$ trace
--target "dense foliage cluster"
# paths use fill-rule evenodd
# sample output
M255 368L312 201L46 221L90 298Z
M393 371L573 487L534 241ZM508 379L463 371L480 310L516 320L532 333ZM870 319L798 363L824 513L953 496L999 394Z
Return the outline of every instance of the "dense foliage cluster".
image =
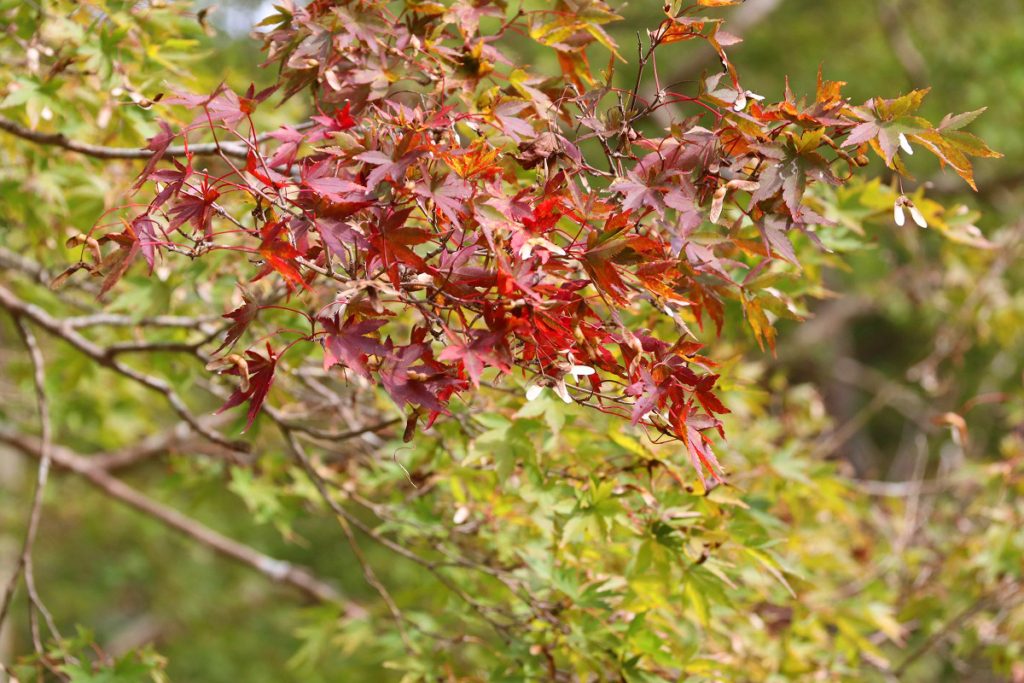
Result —
M800 268L791 239L798 232L821 246L814 227L829 223L803 196L814 182L837 186L865 164L869 145L901 174L915 143L932 151L973 184L969 155L996 156L980 140L959 130L980 112L945 118L937 127L915 115L925 91L853 108L840 94L841 83L819 80L814 101L799 100L788 90L778 104L745 90L723 47L738 41L721 30L722 21L693 15L703 7L738 3L702 1L691 7L666 6L667 19L649 33L642 60L654 70L655 93L622 90L590 73L587 47L597 42L619 56L603 26L617 18L604 2L591 0L511 15L501 2L413 3L396 16L385 3L315 2L304 8L285 5L267 21L266 52L280 68L283 96L309 92L319 116L261 134L251 116L278 86L239 95L224 86L207 95L179 94L162 102L192 109L196 120L175 134L168 125L148 143L153 154L135 187L156 183L156 197L118 231L101 236L118 247L93 266L104 276L102 296L140 253L151 270L164 250L195 257L226 249L263 264L251 282L275 272L291 290L306 289L313 301L293 310L311 329L285 347L257 346L214 362L209 367L242 377L226 408L249 402L249 426L261 408L283 354L303 341L324 346L324 370L340 365L354 378L379 383L399 407L411 406L405 437L411 440L421 414L428 428L456 395L479 387L485 368L522 369L535 393L548 386L563 399L627 417L654 437L681 440L694 467L721 477L707 430L722 429L716 415L728 412L713 392L718 374L678 312L685 306L701 326L708 317L720 332L725 299L739 301L756 337L774 349L775 331L765 311L799 320L793 303L773 289L779 260ZM709 42L726 70L705 77L692 96L660 88L655 57L657 49L690 39ZM501 52L502 38L514 31L557 51L563 73L549 78L529 74ZM245 152L244 168L220 152L228 171L197 170L188 137L203 133ZM668 132L645 136L636 127L653 111L687 106L696 114L675 118ZM222 348L234 346L264 304L245 293ZM163 169L158 163L180 137L184 158ZM667 339L651 331L662 313L676 323ZM903 195L896 214L906 205L922 227L927 218ZM628 324L622 313L631 306L646 315ZM599 144L601 156L584 151L587 140Z
M925 150L974 187L971 157L999 156L964 129L981 110L930 122L919 115L926 89L855 105L819 71L815 93L799 98L787 83L778 102L745 87L726 49L740 41L712 11L735 0L670 1L639 43L635 79L623 85L612 7L601 0L568 0L513 6L499 0L416 1L316 0L302 7L284 0L258 33L273 82L238 90L223 82L204 89L161 83L206 26L166 3L99 2L37 11L0 4L11 22L21 74L0 105L24 120L0 118L0 127L33 152L35 194L68 201L96 180L87 170L36 156L41 148L103 160L110 185L65 211L73 219L19 253L3 248L4 267L48 288L0 284L0 300L27 344L44 425L40 439L3 426L0 442L84 477L106 493L322 604L309 614L292 667L329 681L331 658L399 670L406 680L730 680L847 679L866 665L879 676L899 676L934 644L892 666L882 645L905 646L914 619L938 598L906 583L913 572L942 573L947 552L930 545L887 584L885 563L855 579L870 558L902 553L911 537L880 534L834 463L822 461L849 436L807 445L829 428L819 397L799 387L753 392L758 367L738 363L747 327L762 351L776 352L777 319L803 320L807 295L826 296L823 273L864 242L864 222L885 215L887 230L932 227L955 243L994 253L965 207L945 207L903 187L912 153ZM339 573L362 576L374 597L354 601L306 568L256 552L129 488L111 472L169 452L179 485L199 487L225 477L257 521L275 525L291 554L313 537L311 564L328 563L336 540L309 518L336 518L351 552ZM62 639L32 586L31 541L23 554L35 655L19 662L21 680L160 680L164 661L149 650L119 658L88 654L90 635ZM128 411L142 388L166 402L151 422L75 442L75 426L110 407L56 406L52 365L43 366L33 328L69 345L89 368L111 372ZM979 580L985 603L1021 601L1019 510L1002 519L1007 537L941 581ZM1022 443L1008 440L1005 463L972 473L970 485L1019 502L1024 482ZM718 64L693 82L668 83L660 69L682 42L713 51ZM990 632L995 666L1009 671L1022 621L1019 609ZM12 178L9 221L52 222ZM948 509L950 525L981 525L990 508L982 499ZM113 118L142 149L91 143ZM891 186L859 179L874 155L894 174ZM965 451L967 424L953 408L938 415ZM837 525L850 530L827 547L815 543ZM150 367L127 359L178 356ZM714 450L732 453L728 477ZM25 255L58 248L38 265ZM546 74L527 63L544 61L559 68ZM55 639L45 647L37 614Z

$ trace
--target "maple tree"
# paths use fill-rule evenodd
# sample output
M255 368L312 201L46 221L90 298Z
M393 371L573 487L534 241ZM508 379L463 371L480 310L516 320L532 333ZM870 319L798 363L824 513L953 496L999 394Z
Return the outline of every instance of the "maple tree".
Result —
M172 383L142 373L69 327L9 298L1 300L14 316L56 333L97 363L162 395L188 427L237 462L246 462L264 418L275 427L297 470L269 466L267 475L294 497L333 512L396 624L409 680L436 680L414 660L447 637L403 614L358 549L356 531L417 564L510 648L507 657L488 654L497 680L586 680L612 666L623 681L676 680L684 668L679 644L664 648L653 641L675 628L657 597L635 587L617 604L615 571L641 574L669 555L691 559L680 587L705 627L711 620L709 604L738 578L711 554L732 541L722 508L736 505L722 459L731 349L719 354L717 339L741 318L763 353L776 353L777 319L801 321L822 269L840 263L830 230L841 226L835 193L867 193L862 177L875 158L892 174L894 190L877 190L896 228L931 225L958 236L954 212L904 187L915 151L928 151L976 190L970 158L1000 156L964 129L981 111L947 116L936 125L917 115L927 90L855 104L819 69L815 93L800 98L786 83L778 102L746 88L726 49L740 42L723 18L703 15L740 0L669 1L639 44L637 81L625 84L616 72L624 60L609 28L620 17L604 0L554 0L541 9L518 9L501 0L414 1L316 0L303 6L283 0L258 34L275 85L236 92L223 83L207 92L175 91L141 103L162 115L143 149L145 164L91 229L66 239L78 258L49 283L58 295L81 288L100 304L132 286L126 279L133 266L153 279L183 268L232 284L228 298L202 301L217 314L195 324L199 342L159 342L202 359L204 391L218 397L217 423L196 418ZM378 528L345 508L348 497L377 515L383 506L346 487L345 467L307 454L307 447L384 432L395 426L410 447L459 453L460 483L440 484L428 468L404 468L387 489L451 486L456 528L468 523L467 490L536 487L505 505L549 505L565 518L544 542L559 548L628 527L638 543L593 571L546 566L527 530L529 513L486 512L479 536L440 540L420 521L403 525L403 512L381 513ZM565 454L550 453L551 470L537 467L534 443L545 428L557 438L567 419L558 403L584 408L622 450L592 471L577 471ZM719 63L694 82L667 85L657 66L683 43L713 51ZM217 549L317 598L338 601L330 588L223 543ZM472 569L517 598L517 609L478 598L445 572L450 568ZM782 562L757 535L735 551L793 593ZM603 652L601 636L572 643L574 629L593 621L622 639ZM685 494L709 507L703 536L687 531ZM502 414L469 417L489 394L515 397ZM559 70L544 74L515 58L523 42ZM262 118L275 106L307 115L276 126ZM537 581L569 597L537 597ZM563 489L541 491L555 475L565 474ZM646 434L644 443L618 431L627 425ZM219 431L228 423L247 435L236 440ZM847 627L851 650L868 646ZM430 548L429 557L405 549L405 542ZM891 636L887 615L872 623ZM655 485L656 470L671 482Z

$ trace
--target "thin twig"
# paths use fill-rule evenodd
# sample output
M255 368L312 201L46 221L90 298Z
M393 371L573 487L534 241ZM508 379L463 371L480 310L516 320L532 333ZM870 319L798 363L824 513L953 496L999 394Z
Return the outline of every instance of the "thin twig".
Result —
M509 642L506 626L491 618L487 613L487 608L463 590L440 571L442 564L428 560L383 536L353 515L335 500L327 489L325 482L312 464L293 431L282 425L279 420L275 419L291 446L296 458L324 501L340 520L344 520L377 542L398 554L424 567L434 575L436 579L472 608L488 623L493 627L503 642Z
M893 676L898 680L908 668L930 650L945 639L951 633L958 629L977 614L994 604L1004 604L1020 596L1019 587L1015 587L1015 591L1010 591L1009 595L1003 596L992 594L982 595L973 603L965 608L944 624L927 639L907 656L893 671Z
M36 486L31 505L28 526L20 557L15 572L6 589L0 610L0 629L5 621L11 603L19 575L23 573L30 601L29 610L33 643L37 653L43 653L43 645L35 615L36 609L43 614L51 633L59 639L60 635L49 612L38 596L35 586L32 561L32 552L41 515L42 503L52 459L52 436L48 402L45 393L45 366L43 356L33 333L20 316L14 316L14 321L31 358L33 369L33 378L40 423L41 436L39 466L37 472Z
M925 87L928 81L928 67L927 63L914 43L901 14L901 3L897 0L878 0L876 6L881 24L892 51L905 72L912 86L919 89Z

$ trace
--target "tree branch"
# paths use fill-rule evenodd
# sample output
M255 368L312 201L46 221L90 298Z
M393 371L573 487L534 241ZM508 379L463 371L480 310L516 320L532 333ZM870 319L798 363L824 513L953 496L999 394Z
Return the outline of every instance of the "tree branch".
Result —
M905 72L912 86L918 89L925 87L928 81L928 66L922 55L915 45L907 29L900 12L900 2L892 0L877 0L877 8L882 27L893 53Z
M61 133L45 133L33 130L0 115L0 129L25 140L41 145L56 146L97 159L149 159L155 153L148 149L138 149L102 146L79 142L69 138ZM221 154L240 159L246 159L250 148L247 144L227 142L223 143L213 142L188 145L187 152L193 155L212 155ZM164 157L178 157L187 155L185 146L172 146L164 152ZM304 130L312 127L315 123L310 121L293 126L297 130ZM256 137L257 142L262 142L270 138L268 133Z
M106 350L78 333L37 306L25 302L16 297L10 290L0 285L0 305L7 309L14 315L26 317L48 332L66 341L78 350L101 365L135 381L153 391L162 394L178 415L187 422L201 435L213 442L233 450L245 452L248 448L247 442L235 442L200 422L173 388L163 380L140 372L110 356Z
M293 586L314 600L344 606L347 615L355 617L365 615L365 609L354 603L344 600L333 587L314 576L308 569L266 555L248 546L229 538L172 508L155 501L94 464L90 458L82 456L62 446L54 446L51 450L52 461L56 466L81 476L103 492L212 549L219 554L256 570L275 581ZM41 445L37 439L0 426L0 442L32 457L41 458Z
M52 460L52 439L49 407L45 392L45 366L43 357L33 333L20 316L15 315L14 319L18 330L28 350L32 362L34 383L42 437L39 447L39 464L35 490L31 504L28 525L20 557L14 574L5 590L0 611L0 628L6 618L17 583L18 578L23 572L30 603L29 614L33 644L37 653L43 653L43 644L40 636L35 609L43 614L51 633L59 638L59 633L49 612L38 596L35 586L32 558L32 552L41 514L42 501Z

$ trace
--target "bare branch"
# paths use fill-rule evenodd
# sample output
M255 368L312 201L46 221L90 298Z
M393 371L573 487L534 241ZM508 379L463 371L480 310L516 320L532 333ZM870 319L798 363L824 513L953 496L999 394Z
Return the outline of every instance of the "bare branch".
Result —
M210 548L219 554L256 570L275 581L293 586L316 601L342 605L349 616L357 617L366 614L362 607L343 599L334 588L316 577L308 569L266 555L244 544L229 538L172 508L155 501L94 464L91 459L60 446L53 446L50 452L54 465L83 477L106 494L134 508ZM37 440L0 427L0 441L30 457L41 458L40 445Z
M33 643L37 653L44 652L35 612L36 608L43 614L51 633L59 638L59 633L49 612L38 596L35 586L32 562L32 552L41 514L42 502L51 465L52 438L49 407L45 392L45 369L44 360L34 335L21 317L15 315L14 320L31 358L33 369L33 378L42 436L39 448L39 466L37 472L36 486L31 505L28 525L22 551L14 574L6 588L0 608L0 628L6 618L17 583L18 576L23 573L30 601L30 620Z
M878 0L877 9L882 26L892 51L905 72L912 86L919 89L925 87L928 80L928 66L922 55L915 45L908 31L900 12L900 2L892 0Z
M231 449L244 452L248 449L248 443L233 441L216 431L202 424L188 408L176 391L165 381L140 372L111 357L104 348L87 339L37 306L22 301L6 288L0 285L0 305L9 310L12 314L29 318L44 330L65 340L78 350L93 359L99 364L135 381L153 391L162 394L178 415L187 422L200 434L211 441Z
M45 133L33 130L0 115L0 129L25 140L41 145L56 146L97 159L149 159L155 153L148 149L136 149L95 145L81 142L71 139L61 133ZM189 145L187 151L193 155L223 155L246 160L250 147L243 143L221 143L214 142ZM164 157L178 157L186 155L186 148L182 146L172 146L164 152ZM297 130L304 130L316 125L312 122L305 122L293 127ZM257 136L257 142L262 142L270 138L268 134Z
M138 319L125 315L105 313L66 318L62 320L62 325L75 329L100 326L119 327L169 327L198 328L203 324L219 320L221 316L205 316L197 317L175 316L160 316Z

